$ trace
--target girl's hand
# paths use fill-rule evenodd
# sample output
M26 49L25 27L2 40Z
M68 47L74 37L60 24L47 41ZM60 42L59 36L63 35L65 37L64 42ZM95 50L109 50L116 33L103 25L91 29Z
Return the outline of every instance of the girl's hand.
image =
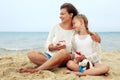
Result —
M82 54L80 57L81 57L81 61L82 60L86 59L85 55Z
M82 55L77 56L75 59L76 62L78 63L83 60L87 58L85 56L81 54Z

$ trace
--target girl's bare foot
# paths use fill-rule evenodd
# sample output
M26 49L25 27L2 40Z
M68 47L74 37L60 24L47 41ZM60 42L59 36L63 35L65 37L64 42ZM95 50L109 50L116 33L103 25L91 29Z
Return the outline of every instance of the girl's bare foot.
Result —
M71 71L67 71L66 74L71 74L73 72Z

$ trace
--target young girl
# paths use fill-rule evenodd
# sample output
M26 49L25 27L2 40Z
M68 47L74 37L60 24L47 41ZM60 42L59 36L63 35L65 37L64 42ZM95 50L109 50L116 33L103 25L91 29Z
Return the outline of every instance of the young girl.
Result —
M109 69L108 66L101 64L101 60L100 59L101 55L100 52L100 48L99 46L100 44L96 42L91 39L90 35L92 35L94 34L90 32L88 28L88 21L85 15L81 14L76 15L73 19L73 28L75 29L76 33L72 40L73 54L75 54L74 60L73 61L71 60L67 63L67 67L72 70L75 71L76 76L77 75L98 75L107 73ZM94 64L94 68L85 70L84 72L79 72L79 70L80 66L79 66L78 62L84 60L84 59L88 59L90 62Z

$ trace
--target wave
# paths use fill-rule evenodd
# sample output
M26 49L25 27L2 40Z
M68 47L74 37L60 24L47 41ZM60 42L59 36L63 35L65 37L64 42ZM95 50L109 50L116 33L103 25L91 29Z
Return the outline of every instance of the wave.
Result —
M0 52L1 50L4 51L26 51L36 49L42 49L40 48L0 48Z
M20 51L25 50L29 50L31 49L25 48L20 48L22 49L18 48L0 48L0 50L9 51Z

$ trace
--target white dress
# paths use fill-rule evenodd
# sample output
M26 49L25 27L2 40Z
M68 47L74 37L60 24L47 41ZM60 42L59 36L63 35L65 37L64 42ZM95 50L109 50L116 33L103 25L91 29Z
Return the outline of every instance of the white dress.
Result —
M71 47L72 49L71 42L72 38L75 32L74 29L70 30L65 30L58 24L54 26L50 32L48 36L46 47L47 49L47 53L51 55L52 56L58 51L49 51L48 46L51 44L55 45L60 41L65 41L66 47L66 48L70 53L71 51Z
M101 63L101 58L100 60L101 56L101 53L100 55L101 51L100 48L100 44L92 40L91 36L89 35L83 35L75 34L75 35L72 40L72 47L74 54L75 52L79 52L84 55L85 55L87 59L91 61L93 63ZM81 36L87 36L83 39L81 39Z

